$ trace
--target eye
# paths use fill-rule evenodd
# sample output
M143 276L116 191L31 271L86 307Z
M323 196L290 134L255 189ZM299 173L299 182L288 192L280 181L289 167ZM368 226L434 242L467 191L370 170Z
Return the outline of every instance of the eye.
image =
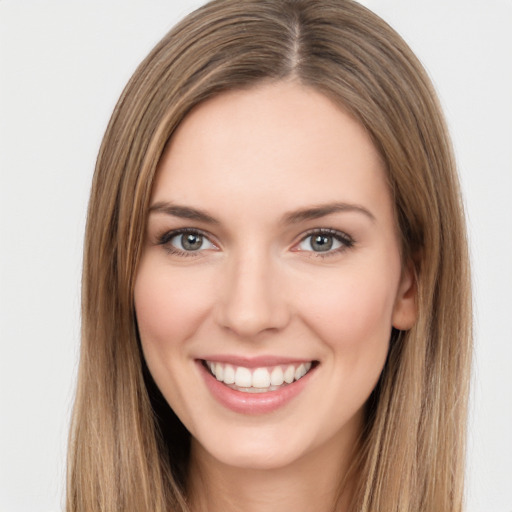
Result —
M207 236L200 231L191 229L180 229L182 230L171 231L166 233L160 237L158 243L161 245L166 246L169 252L177 254L187 255L190 253L198 252L209 249L216 249L216 246L211 242Z
M177 235L173 236L170 241L170 244L178 249L186 251L197 251L203 249L211 248L214 246L202 234L198 233L194 233L184 233Z
M353 246L354 242L352 238L345 234L339 231L330 229L326 230L325 229L311 232L301 240L299 244L296 246L298 251L303 251L319 253L336 253Z

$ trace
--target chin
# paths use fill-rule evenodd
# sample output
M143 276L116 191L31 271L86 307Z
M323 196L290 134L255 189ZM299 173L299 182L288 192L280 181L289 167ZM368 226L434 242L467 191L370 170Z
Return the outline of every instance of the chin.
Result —
M304 455L307 450L305 444L297 442L298 440L288 438L278 435L266 434L260 431L232 433L224 433L222 441L210 439L202 443L193 438L193 443L196 449L224 465L245 470L271 470L283 468L293 463Z

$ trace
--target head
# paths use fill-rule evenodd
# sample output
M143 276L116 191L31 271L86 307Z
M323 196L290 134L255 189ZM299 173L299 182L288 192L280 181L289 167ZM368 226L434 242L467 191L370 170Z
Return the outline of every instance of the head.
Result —
M187 433L159 394L143 360L133 295L145 243L149 209L160 167L179 127L207 102L267 86L292 82L319 95L346 115L365 133L379 159L390 200L402 271L411 277L414 300L414 322L397 323L390 336L384 368L366 405L358 455L353 462L360 480L355 499L361 510L391 509L389 503L400 504L395 510L458 510L461 504L465 403L470 344L468 270L463 215L450 145L438 102L424 70L402 39L380 19L351 0L213 1L186 18L163 39L139 67L123 93L110 122L99 154L90 202L85 247L83 291L83 338L78 392L73 429L74 454L70 478L90 487L91 473L96 475L94 483L120 481L122 488L99 492L106 504L143 510L163 510L167 500L178 506L187 452ZM76 504L80 498L75 483L68 500Z

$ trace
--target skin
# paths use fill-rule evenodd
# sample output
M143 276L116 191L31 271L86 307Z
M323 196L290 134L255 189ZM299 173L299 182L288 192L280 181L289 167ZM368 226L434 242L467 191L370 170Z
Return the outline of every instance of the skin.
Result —
M144 355L156 384L192 435L192 451L189 474L189 493L193 510L304 511L332 509L340 481L347 470L362 427L364 405L377 382L386 358L392 326L407 330L415 322L415 288L411 273L401 259L392 203L382 162L366 131L355 120L320 93L290 80L222 94L198 106L178 128L160 162L151 203L160 207L149 214L146 243L136 278L135 305ZM200 374L197 360L217 355L294 357L319 362L304 388L295 398L271 413L246 415L226 408L213 397ZM199 230L206 235L199 250L184 252L180 236L162 238L163 234L185 228ZM335 230L333 249L325 252L313 251L310 234L317 229ZM290 213L336 203L350 206L315 218L297 217L290 223ZM207 212L216 222L186 218L162 208L162 204L184 206ZM351 491L348 484L341 502L344 511Z

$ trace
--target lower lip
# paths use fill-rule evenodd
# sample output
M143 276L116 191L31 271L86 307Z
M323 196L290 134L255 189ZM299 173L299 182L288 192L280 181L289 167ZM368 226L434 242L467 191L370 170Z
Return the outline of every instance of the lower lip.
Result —
M305 376L300 379L277 390L260 393L249 393L236 390L229 387L216 379L205 367L202 361L197 361L202 376L210 392L219 403L229 409L237 413L243 414L256 415L270 413L284 406L294 399L306 386L315 370L315 368L311 369Z

